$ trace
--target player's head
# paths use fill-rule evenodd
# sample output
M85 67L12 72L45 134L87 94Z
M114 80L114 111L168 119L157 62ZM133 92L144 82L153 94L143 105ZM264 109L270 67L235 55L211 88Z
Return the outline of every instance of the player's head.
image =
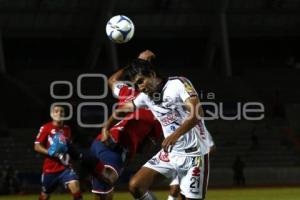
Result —
M60 122L62 122L64 118L65 114L65 111L63 106L59 105L54 105L52 107L51 106L50 115L53 121Z
M153 65L148 61L140 59L135 59L128 66L127 65L126 72L128 79L134 83L138 90L147 94L150 95L157 91L162 78L159 75L153 68Z

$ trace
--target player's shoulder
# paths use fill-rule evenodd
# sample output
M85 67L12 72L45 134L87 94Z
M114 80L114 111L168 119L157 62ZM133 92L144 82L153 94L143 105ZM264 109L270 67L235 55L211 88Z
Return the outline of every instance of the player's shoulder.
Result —
M124 87L128 87L128 86L125 82L121 81L117 81L113 83L113 89L122 89Z
M113 84L113 86L112 91L115 97L123 97L123 98L128 96L134 94L135 91L133 85L129 85L129 83L122 81L118 81Z
M47 133L48 131L48 134L51 130L53 126L52 123L53 122L48 122L46 123L41 126L40 125L39 132L40 133Z
M52 122L48 122L44 124L39 128L43 130L48 130L52 128L53 126ZM40 132L41 132L41 131L40 130Z
M168 80L166 87L167 85L167 87L176 89L176 88L178 89L182 87L182 85L190 84L190 82L186 77L180 76L172 76L174 77L169 77Z
M187 78L183 76L171 76L173 77L169 77L168 80L168 81L175 82L181 82L182 83L189 82L188 78Z

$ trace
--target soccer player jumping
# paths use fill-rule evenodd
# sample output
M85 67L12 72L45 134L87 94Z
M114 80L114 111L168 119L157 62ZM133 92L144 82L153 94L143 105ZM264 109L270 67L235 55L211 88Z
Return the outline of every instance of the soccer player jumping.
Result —
M145 109L139 109L134 112L129 112L124 119L117 124L106 131L102 131L97 137L90 148L90 156L98 161L98 165L96 166L97 172L103 175L99 176L95 175L92 178L92 191L95 195L95 199L100 200L111 200L113 197L113 192L114 186L124 168L124 164L126 160L132 160L140 147L146 144L151 144L151 142L159 140L162 132L161 125L154 117L150 111ZM119 106L131 101L140 93L133 88L134 87L128 85L122 80L124 75L124 69L120 69L109 78L109 85L113 93L119 100ZM138 58L147 60L151 59L151 55L147 55L141 54ZM100 171L106 169L107 174ZM100 165L103 163L104 167Z
M151 200L156 199L153 194L148 191L154 180L161 174L170 177L174 177L178 175L181 193L181 196L186 199L204 199L207 188L209 169L209 146L206 140L208 136L208 132L204 124L203 116L203 112L198 95L189 80L183 77L170 77L166 80L156 72L150 62L139 59L135 59L126 70L131 80L141 92L134 100L127 102L120 108L115 110L104 126L103 131L104 134L109 134L108 130L116 123L118 118L127 114L128 110L132 110L143 107L149 108L161 124L165 138L162 143L162 150L146 163L133 177L130 182L129 188L131 193L136 199Z

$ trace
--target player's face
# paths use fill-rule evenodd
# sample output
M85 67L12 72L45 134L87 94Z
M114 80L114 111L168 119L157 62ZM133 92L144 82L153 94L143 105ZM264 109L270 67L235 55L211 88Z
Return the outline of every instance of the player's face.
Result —
M157 82L156 84L154 75L146 76L139 74L137 75L136 75L133 81L136 86L137 86L138 90L147 94L148 95L149 95L153 94L156 90Z
M63 107L58 106L54 106L52 109L51 114L52 119L55 121L59 122L63 121L64 115L65 117L65 112Z

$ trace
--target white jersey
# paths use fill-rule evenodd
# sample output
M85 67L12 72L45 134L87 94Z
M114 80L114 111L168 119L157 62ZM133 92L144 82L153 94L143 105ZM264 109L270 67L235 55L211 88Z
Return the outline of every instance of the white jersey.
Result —
M151 110L154 115L161 123L164 135L165 138L172 134L177 128L181 126L185 119L189 115L189 111L185 108L184 103L187 98L198 95L191 83L186 78L180 77L170 77L166 83L161 93L162 97L160 97L161 101L155 101L147 95L141 92L133 102L136 107L147 107ZM192 155L203 155L208 153L209 149L208 132L204 124L204 120L202 118L197 125L191 129L186 133L179 138L176 143L173 147L171 153L177 154Z

